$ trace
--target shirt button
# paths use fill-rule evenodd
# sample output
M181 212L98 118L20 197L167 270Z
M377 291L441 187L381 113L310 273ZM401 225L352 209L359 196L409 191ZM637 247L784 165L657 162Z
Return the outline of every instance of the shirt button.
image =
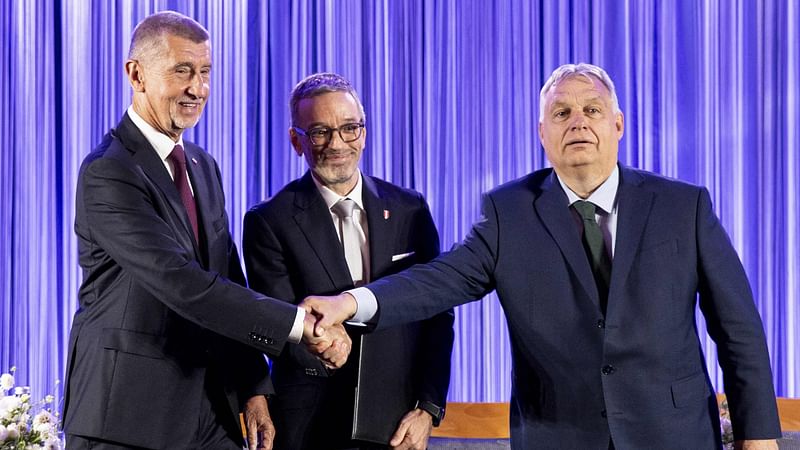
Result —
M610 365L606 365L602 367L601 372L604 375L608 375L613 374L616 370L614 366Z

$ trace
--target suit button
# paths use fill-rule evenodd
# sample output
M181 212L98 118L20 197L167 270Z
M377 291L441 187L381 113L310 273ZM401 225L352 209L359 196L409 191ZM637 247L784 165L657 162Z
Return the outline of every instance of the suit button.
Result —
M605 324L604 320L600 319L599 319L596 324L597 328L605 328Z
M601 416L604 418L607 418L607 414L606 410L604 410L601 412Z
M613 374L616 370L614 366L610 365L606 365L602 367L601 372L604 375L608 375Z
M274 339L270 338L267 338L266 340L266 344L271 345L273 345L275 343Z

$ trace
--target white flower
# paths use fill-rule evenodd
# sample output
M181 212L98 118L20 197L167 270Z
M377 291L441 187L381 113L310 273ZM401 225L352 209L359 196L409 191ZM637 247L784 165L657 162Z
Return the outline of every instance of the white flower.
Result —
M29 430L27 424L31 417L27 414L23 414L17 423L18 429L20 433L24 433Z
M13 423L12 423L7 426L7 439L10 440L16 440L19 436L19 431L17 427L17 424Z
M57 450L62 448L61 444L62 444L61 440L59 439L57 435L52 435L54 436L51 436L46 440L44 445L46 449L50 449Z
M49 450L61 450L63 445L59 430L59 416L43 409L45 404L53 403L55 399L52 395L48 395L43 399L32 404L32 398L30 394L30 388L26 386L14 386L15 382L14 378L15 368L11 368L10 372L0 376L0 449L6 450L12 444L14 449Z
M5 373L0 376L0 389L7 391L13 388L14 386L15 381L13 375L12 375L8 373Z
M51 450L58 450L62 449L62 444L60 440L57 435L51 435L45 440L44 445L44 449Z
M53 429L54 425L56 421L52 414L47 411L43 410L36 415L33 419L32 426L33 430L42 434L49 434Z
M0 399L0 415L5 416L9 412L19 407L21 403L19 398L15 396L7 396Z
M55 422L54 416L48 411L42 410L34 417L33 421L34 425L39 424L50 424Z

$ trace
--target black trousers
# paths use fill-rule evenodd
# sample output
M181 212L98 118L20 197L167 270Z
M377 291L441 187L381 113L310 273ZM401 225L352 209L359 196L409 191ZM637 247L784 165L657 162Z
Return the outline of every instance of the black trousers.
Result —
M290 380L282 379L281 374L273 373L273 381L276 387L277 395L270 398L270 411L276 430L275 450L386 450L389 446L350 439L354 405L355 373L349 373L351 366L346 366L331 377L315 377L298 374Z

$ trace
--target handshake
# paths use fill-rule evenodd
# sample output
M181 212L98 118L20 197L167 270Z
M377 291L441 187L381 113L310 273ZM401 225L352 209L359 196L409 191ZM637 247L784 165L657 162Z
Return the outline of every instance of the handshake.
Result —
M309 296L299 305L306 311L304 323L303 340L310 352L318 357L328 369L340 369L346 362L352 347L352 342L343 326L343 322L353 317L357 310L357 304L354 298L346 292L337 296L324 297L320 296Z

